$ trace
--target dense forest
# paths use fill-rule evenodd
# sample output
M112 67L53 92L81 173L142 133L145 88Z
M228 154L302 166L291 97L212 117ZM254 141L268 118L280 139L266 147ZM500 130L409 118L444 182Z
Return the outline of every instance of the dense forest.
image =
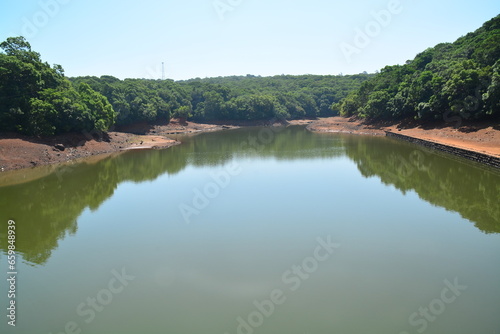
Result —
M63 69L59 64L52 67L48 64L41 61L40 54L31 50L30 44L23 37L7 38L0 46L4 52L0 54L0 130L7 131L14 131L34 135L51 135L57 133L75 131L107 130L115 121L115 112L105 97L91 89L88 85L82 84L75 87L64 75Z
M359 89L350 93L342 102L333 107L345 116L357 116L369 119L399 120L411 118L423 121L442 120L449 122L459 119L500 119L500 15L484 24L481 28L460 38L455 43L442 43L419 54L412 60L403 65L388 66L382 69L377 76L363 83Z
M337 103L351 91L356 89L373 75L365 74L346 76L318 76L314 75L263 77L248 76L207 79L197 79L186 81L131 79L120 80L112 76L67 78L62 67L58 65L51 66L41 60L40 54L32 50L30 44L22 37L14 37L1 43L0 64L0 131L13 131L36 136L45 136L68 132L87 131L106 131L114 125L123 125L140 122L168 122L171 117L191 118L199 121L222 120L257 120L275 118L299 118L333 115L332 104Z
M500 119L500 15L484 24L481 28L451 43L442 43L421 53L403 65L386 66L377 74L326 76L315 75L260 77L250 75L189 80L184 81L134 79L121 80L111 76L67 78L61 65L51 66L41 60L40 54L31 50L30 44L22 37L9 38L1 44L0 61L0 131L14 131L30 135L43 136L76 131L106 131L114 125L123 125L140 122L169 122L171 117L187 118L198 121L230 120L294 119L338 115L390 120L414 119L425 122L440 119L448 122L458 119Z
M360 74L348 76L320 76L316 75L259 77L249 75L203 79L196 79L185 81L130 79L120 80L111 76L95 77L82 77L70 79L74 85L88 84L91 88L107 97L117 114L117 125L146 121L168 121L170 116L188 118L200 121L223 120L259 120L277 117L285 119L333 115L332 104L337 103L351 91L360 87L361 83L369 79L372 75Z
M361 83L374 75L359 74L358 75L340 76L303 75L299 76L284 75L271 77L241 76L189 80L179 83L190 91L194 118L202 120L221 119L253 120L280 117L288 119L334 115L331 108L332 105L347 96L349 92L360 87Z

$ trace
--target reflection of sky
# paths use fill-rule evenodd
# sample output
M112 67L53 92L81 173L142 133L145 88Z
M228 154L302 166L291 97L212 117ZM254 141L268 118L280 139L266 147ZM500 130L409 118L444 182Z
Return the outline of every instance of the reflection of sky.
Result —
M458 324L463 328L485 333L497 319L487 313L498 308L500 267L496 266L500 252L500 234L486 235L455 213L421 200L414 191L407 191L405 195L382 183L377 175L366 179L359 173L358 165L345 156L329 158L277 159L271 156L263 158L237 155L223 164L188 166L175 174L164 173L152 181L119 183L113 194L95 210L85 209L78 218L78 232L59 240L57 247L44 265L32 267L19 263L19 301L23 306L22 332L55 332L70 320L83 321L75 313L76 306L106 288L113 270L124 270L137 278L83 331L87 333L132 332L156 333L158 328L165 328L167 332L213 333L235 332L237 316L244 317L254 310L253 301L266 299L274 288L284 290L287 300L266 323L262 333L292 332L298 323L315 333L323 333L325 328L347 333L364 332L368 325L372 332L397 333L406 328L409 315L439 296L444 280L458 277L460 282L470 287L440 320L439 325L446 330ZM321 263L297 291L292 292L282 280L283 273L312 255L318 238L329 236L342 246L326 261ZM180 203L191 204L197 189L203 192L206 185L213 182L212 173L224 173L230 164L236 164L242 172L230 177L226 187L192 218L192 224L185 224L179 209ZM136 158L159 152L143 152L129 156L140 161L149 161ZM6 257L1 257L0 268L6 268ZM6 291L6 281L1 281L0 291ZM387 144L384 138L369 138Z
M164 174L153 182L120 184L113 195L95 211L85 210L79 218L77 235L64 238L43 267L31 268L21 265L24 313L33 325L48 320L49 330L68 320L51 316L57 312L75 319L74 307L105 288L113 269L124 269L136 278L99 317L96 328L122 328L116 321L120 314L135 314L131 326L165 326L171 328L186 326L189 317L196 316L208 328L228 331L236 325L236 316L245 316L253 310L253 301L266 299L274 288L283 290L288 301L279 308L281 315L268 321L271 327L286 328L291 316L313 328L335 324L347 330L361 326L351 318L363 317L374 328L399 325L405 330L408 315L440 294L444 280L456 277L471 288L460 301L463 312L476 312L497 306L498 298L476 300L476 296L491 294L498 297L498 291L492 291L500 274L499 266L492 266L500 252L500 235L485 235L458 215L423 201L412 191L404 195L381 183L377 177L363 178L354 163L345 157L332 159L310 159L287 161L271 159L235 159L242 172L231 178L229 183L189 225L184 224L178 208L179 203L192 201L194 188L202 189L211 180L210 173L223 171L227 166L201 167L189 166L176 175ZM342 246L293 293L282 281L283 272L312 255L317 239L329 235ZM460 321L461 315L450 311L449 318L440 320L445 324ZM473 320L474 326L486 328L493 319L483 316L481 324ZM163 317L152 317L157 310L169 310ZM50 294L52 302L50 309L43 305ZM385 314L392 314L395 322L387 322ZM92 325L85 332L94 333ZM146 304L137 308L138 300ZM379 316L372 315L375 308Z

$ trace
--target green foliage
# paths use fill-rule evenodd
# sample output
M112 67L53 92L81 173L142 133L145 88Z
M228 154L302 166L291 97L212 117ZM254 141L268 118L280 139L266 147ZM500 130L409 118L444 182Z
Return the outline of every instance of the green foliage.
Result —
M100 131L105 131L114 124L115 114L112 107L104 96L92 90L90 86L84 83L81 83L78 90L83 103L87 109L82 116L83 116L83 129L89 131L95 130Z
M338 110L331 108L351 91L358 88L373 75L365 74L346 76L320 76L314 75L262 77L253 76L200 79L178 82L169 80L119 79L111 76L66 78L60 65L51 66L42 62L39 54L31 50L30 44L23 37L9 38L0 45L4 52L0 54L0 131L15 131L31 135L44 136L73 131L105 131L115 124L122 125L140 122L168 122L172 116L202 121L221 120L261 120L275 118L299 118L338 115Z
M497 116L500 112L500 60L498 60L493 67L492 72L492 76L491 83L488 88L485 94L483 94L483 99L485 102L485 108L486 114L491 115L495 114Z
M452 44L444 43L428 49L418 55L411 61L402 66L386 66L378 75L363 83L357 91L350 94L336 106L341 115L348 116L354 115L371 119L395 119L413 118L423 120L449 119L451 114L467 119L491 119L500 115L500 15L482 25L480 29L461 38Z
M111 76L74 78L69 81L60 65L51 66L41 61L40 54L31 50L30 44L22 37L9 38L1 44L0 63L0 131L15 131L38 136L73 131L105 131L115 124L121 125L139 122L168 122L172 115L183 118L190 117L198 121L221 120L257 120L274 118L299 118L337 115L356 116L372 119L396 119L413 118L422 120L451 119L450 114L472 119L499 118L500 111L500 16L496 16L475 32L470 33L453 43L442 43L426 50L404 65L386 66L376 76L365 74L347 76L285 75L271 77L239 76L189 80L185 81L130 79L120 80Z
M351 91L360 87L361 83L369 79L373 75L363 74L347 76L330 76L308 75L297 76L285 75L271 77L241 76L223 77L183 81L179 84L190 92L193 109L193 118L201 121L219 119L254 120L276 118L299 118L337 115L339 111L332 107Z
M9 38L0 45L4 52L0 54L0 130L7 131L15 131L31 135L42 136L71 131L94 130L107 130L114 122L114 112L105 98L88 87L84 87L77 92L64 75L64 71L60 65L51 66L42 62L39 54L31 50L30 44L22 37Z
M111 104L117 115L116 124L122 125L140 122L168 122L173 114L183 106L191 109L191 104L188 93L177 84L170 80L161 81L157 80L132 79L120 80L111 76L103 76L99 78L95 77L81 77L72 79L73 85L78 85L84 83L90 86L94 90L105 96Z
M192 116L192 108L189 106L181 106L174 112L174 116L178 118L184 118L186 119Z
M86 83L93 89L107 97L118 115L117 120L118 125L142 122L168 121L171 116L194 119L198 121L229 120L258 120L276 118L295 118L327 116L339 113L331 109L332 104L337 103L351 91L357 88L372 75L361 74L349 76L317 76L313 75L297 76L278 76L272 77L240 76L189 80L180 82L138 79L127 79L122 81L111 76L95 77L81 77L71 79L74 85Z

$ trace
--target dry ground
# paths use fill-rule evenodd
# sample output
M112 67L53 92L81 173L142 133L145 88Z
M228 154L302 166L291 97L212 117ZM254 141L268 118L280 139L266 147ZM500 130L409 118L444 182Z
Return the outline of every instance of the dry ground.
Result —
M179 144L176 140L168 138L169 135L215 131L253 125L269 125L261 122L239 122L204 124L190 122L186 123L173 120L167 125L155 125L139 124L121 128L105 134L67 134L46 139L29 137L15 134L0 134L0 171L5 171L66 162L88 157L114 153L131 149L141 149L164 148ZM340 117L332 117L315 120L302 120L292 121L288 124L297 124L306 125L309 130L317 132L330 132L375 135L385 135L385 131L391 131L410 136L500 157L500 127L485 123L465 124L458 128L444 124L429 125L425 127L414 124L368 124L359 120Z

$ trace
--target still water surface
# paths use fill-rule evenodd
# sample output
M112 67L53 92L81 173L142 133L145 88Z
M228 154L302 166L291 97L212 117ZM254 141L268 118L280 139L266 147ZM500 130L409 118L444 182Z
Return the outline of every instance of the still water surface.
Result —
M7 220L14 219L17 227L17 327L7 326L7 280L0 281L2 310L0 333L86 333L90 334L167 333L177 334L274 333L301 334L500 333L500 176L497 171L460 159L387 138L308 133L302 126L271 130L263 128L241 129L182 138L184 144L162 151L133 151L96 162L56 168L52 174L20 184L0 186L0 238L2 278L7 276Z

